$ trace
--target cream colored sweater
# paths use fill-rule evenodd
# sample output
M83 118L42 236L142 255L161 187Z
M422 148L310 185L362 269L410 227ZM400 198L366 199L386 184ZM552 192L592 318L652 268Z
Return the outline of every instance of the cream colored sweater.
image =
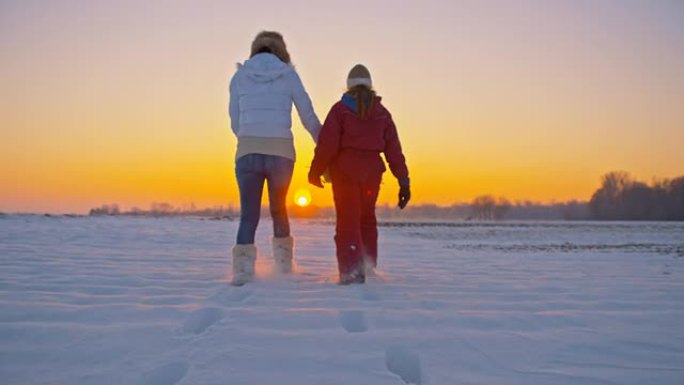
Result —
M245 136L241 137L238 137L237 149L235 158L236 160L245 155L253 153L285 157L295 161L296 159L294 144L292 138L255 137L249 136Z

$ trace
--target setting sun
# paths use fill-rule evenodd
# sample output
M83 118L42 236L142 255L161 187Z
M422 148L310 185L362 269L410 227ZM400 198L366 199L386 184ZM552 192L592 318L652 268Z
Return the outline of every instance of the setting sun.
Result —
M295 202L298 206L303 207L304 207L308 206L311 202L311 194L309 190L303 189L299 189L295 194Z

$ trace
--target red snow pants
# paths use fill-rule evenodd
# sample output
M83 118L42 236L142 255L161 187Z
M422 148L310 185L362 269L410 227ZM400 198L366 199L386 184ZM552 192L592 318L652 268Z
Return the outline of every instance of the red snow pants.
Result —
M335 239L339 273L341 277L352 275L359 272L363 273L364 263L372 267L377 265L378 250L377 245L378 235L375 211L381 180L381 175L358 181L351 178L343 172L335 172L331 170L332 187L336 213L336 230Z

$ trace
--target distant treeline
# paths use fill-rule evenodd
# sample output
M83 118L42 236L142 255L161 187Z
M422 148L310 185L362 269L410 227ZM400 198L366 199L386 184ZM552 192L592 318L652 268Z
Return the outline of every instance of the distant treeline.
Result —
M448 206L441 206L430 204L411 204L403 210L399 210L395 205L379 205L376 210L377 217L381 220L519 220L684 220L684 176L669 180L659 180L650 185L632 179L628 173L619 171L608 173L602 177L602 185L593 195L590 201L574 201L555 203L543 203L528 201L511 202L505 198L488 195L479 196L468 203L458 203ZM226 207L196 208L194 204L176 207L168 203L153 203L149 209L132 208L128 211L121 210L117 204L104 205L90 210L90 215L162 216L195 216L216 219L239 219L239 207L230 206ZM304 207L292 206L288 208L291 218L309 218L332 219L335 215L334 208L313 206ZM262 217L268 217L268 205L262 205Z
M478 198L471 203L457 203L450 206L440 206L432 204L410 205L403 210L399 210L395 205L379 205L376 210L377 217L381 220L497 220L501 219L558 220L572 220L591 219L588 203L584 202L572 202L545 204L526 201L522 202L511 203L502 198L496 199L490 196L484 196ZM107 204L91 209L89 215L94 216L141 216L158 217L191 216L213 219L226 219L230 220L239 218L239 208L231 207L218 207L198 209L193 205L177 207L167 203L153 203L149 209L133 208L127 211L121 210L118 204ZM333 207L319 207L314 205L306 207L290 206L288 210L290 217L295 218L335 219L335 211ZM262 217L269 217L268 206L262 205Z
M118 204L104 204L99 207L91 209L89 213L90 216L116 216L120 215L131 216L150 216L155 217L178 216L193 216L206 217L218 219L231 219L239 217L239 210L231 206L227 207L220 206L209 208L196 208L194 204L180 207L175 207L168 203L152 203L149 209L143 209L134 207L127 211L121 210Z
M450 206L441 206L429 204L423 205L409 205L403 210L399 210L393 205L383 205L378 207L376 211L378 218L384 220L420 219L437 220L501 220L505 219L512 220L591 220L588 204L584 202L575 201L549 204L529 201L516 202L512 203L504 198L495 198L489 195L477 197L472 203L457 203Z
M614 171L603 176L601 186L593 195L589 203L593 219L605 220L684 220L684 175L673 179L656 180L650 185L633 179L628 172L621 171Z

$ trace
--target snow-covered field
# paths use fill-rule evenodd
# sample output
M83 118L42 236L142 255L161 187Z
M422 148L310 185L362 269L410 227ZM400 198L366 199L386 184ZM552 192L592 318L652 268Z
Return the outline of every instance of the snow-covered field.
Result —
M684 385L684 223L530 223L393 225L380 228L380 274L366 285L337 286L332 223L293 221L300 274L284 278L270 276L270 221L262 220L258 235L258 281L238 288L228 286L229 257L237 222L189 219L115 218L75 218L28 216L0 216L0 383L5 384L268 384L291 385L318 384L573 384Z

